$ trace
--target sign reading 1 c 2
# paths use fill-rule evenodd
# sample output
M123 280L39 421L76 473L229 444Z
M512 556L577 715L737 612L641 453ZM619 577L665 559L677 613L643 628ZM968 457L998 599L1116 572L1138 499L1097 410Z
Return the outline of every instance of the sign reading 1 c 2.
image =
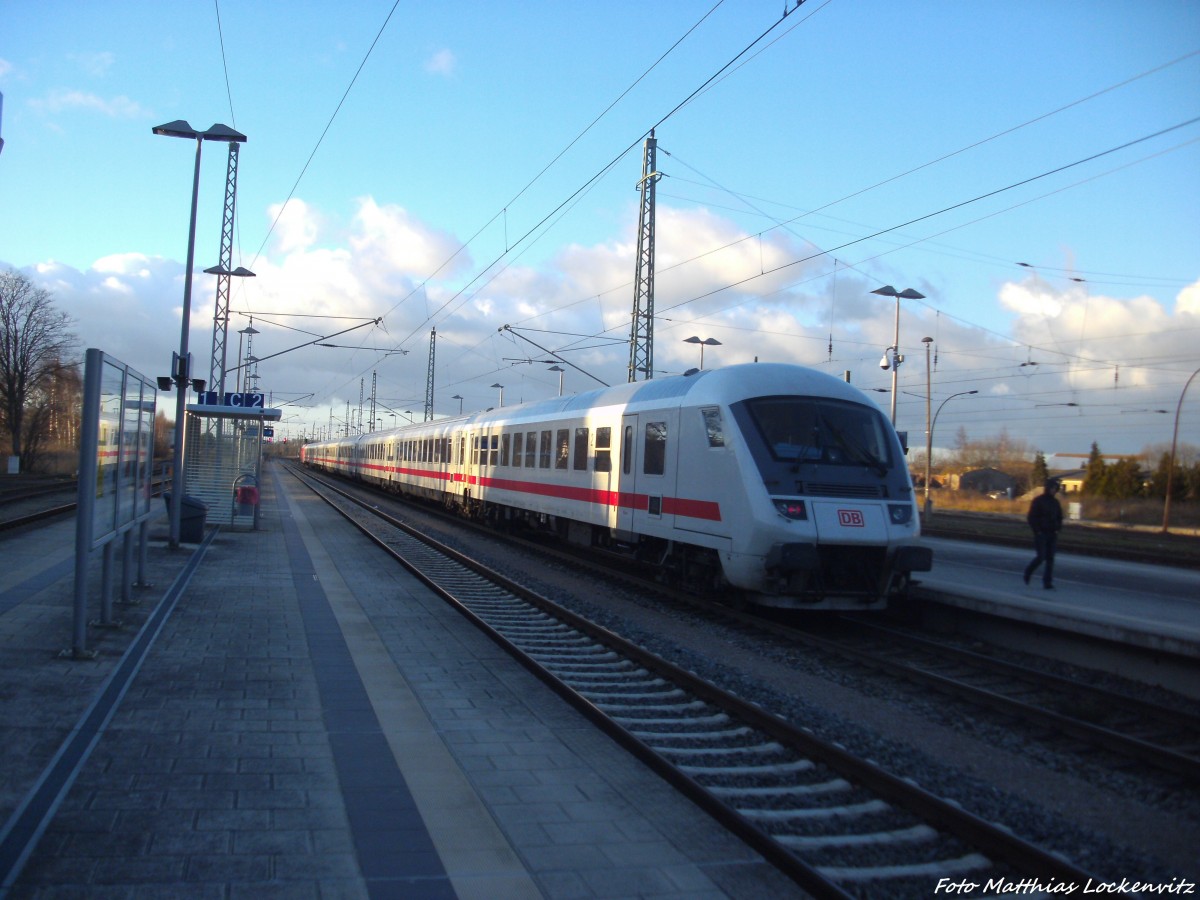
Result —
M217 405L220 400L220 405L243 408L263 409L265 396L261 393L234 393L228 392L221 396L215 391L206 391L198 393L198 402L202 405Z

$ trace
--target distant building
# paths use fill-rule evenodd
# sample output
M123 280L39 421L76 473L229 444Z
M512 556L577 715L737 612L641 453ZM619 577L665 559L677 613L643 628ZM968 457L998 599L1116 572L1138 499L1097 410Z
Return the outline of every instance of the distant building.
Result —
M1064 493L1077 493L1081 491L1087 473L1087 469L1076 469L1068 471L1056 471L1053 477L1060 483L1061 488Z
M1002 493L1010 497L1016 494L1018 487L1018 479L995 468L988 467L969 471L958 476L956 488L960 491L966 491L984 494Z

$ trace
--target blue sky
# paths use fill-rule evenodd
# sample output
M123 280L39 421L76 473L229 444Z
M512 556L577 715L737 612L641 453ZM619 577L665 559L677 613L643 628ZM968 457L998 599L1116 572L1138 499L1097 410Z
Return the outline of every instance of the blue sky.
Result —
M379 316L384 323L263 362L259 381L298 428L343 419L376 378L379 417L423 408L430 327L437 326L436 411L493 406L501 382L507 403L549 396L559 386L536 347L497 329L508 323L610 384L625 381L643 135L654 126L659 143L655 362L661 376L699 364L688 336L714 337L705 366L783 359L850 376L886 409L891 378L877 364L893 337L894 302L869 293L882 284L917 288L927 299L902 304L899 427L924 444L925 336L934 338L933 404L964 390L938 417L935 445L1005 432L1034 450L1132 452L1168 442L1182 387L1200 361L1200 5L1190 2L866 2L809 0L783 18L782 0L638 3L170 2L0 2L0 90L4 96L0 169L0 264L30 273L76 320L81 346L98 346L151 375L163 373L178 342L194 145L150 134L153 126L176 119L232 125L250 137L240 154L235 262L258 276L233 286L230 353L253 312L259 358ZM212 142L203 151L196 270L217 263L227 151ZM215 283L201 274L195 280L190 344L201 376L209 375ZM1200 388L1191 390L1181 421L1181 440L1200 445ZM570 371L566 391L587 390L596 382Z

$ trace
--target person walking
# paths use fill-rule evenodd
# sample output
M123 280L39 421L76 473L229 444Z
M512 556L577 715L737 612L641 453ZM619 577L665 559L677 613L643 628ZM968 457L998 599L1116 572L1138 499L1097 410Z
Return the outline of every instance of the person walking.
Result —
M1043 492L1032 501L1027 516L1027 521L1033 532L1035 552L1035 557L1024 570L1023 579L1027 585L1037 568L1044 562L1043 581L1044 588L1050 590L1054 589L1053 572L1058 533L1062 527L1063 515L1061 505L1055 496L1060 488L1056 479L1046 479Z

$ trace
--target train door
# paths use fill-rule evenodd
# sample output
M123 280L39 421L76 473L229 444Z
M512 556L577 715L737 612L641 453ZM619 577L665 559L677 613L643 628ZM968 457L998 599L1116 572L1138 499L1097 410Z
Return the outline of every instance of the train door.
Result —
M623 512L628 511L628 526L621 526L639 534L662 535L670 531L673 514L668 509L675 492L677 446L679 442L676 430L679 416L668 410L623 416L621 459L621 504Z
M463 450L462 468L465 476L464 481L465 485L464 498L478 498L480 493L479 486L479 442L480 438L479 433L472 429L465 432L465 439Z
M638 415L623 415L619 443L618 475L616 481L618 488L618 504L617 526L618 536L633 534L635 530L634 523L635 508L639 503L636 474L638 467L637 453Z
M620 528L618 520L620 512L619 492L621 463L620 454L621 440L620 427L614 427L610 424L596 427L592 434L592 448L593 457L591 483L593 490L604 499L602 524L609 529ZM589 430L583 429L585 436Z
M467 431L459 429L452 429L448 436L450 468L447 490L458 498L464 495L467 468L466 463L466 453Z

